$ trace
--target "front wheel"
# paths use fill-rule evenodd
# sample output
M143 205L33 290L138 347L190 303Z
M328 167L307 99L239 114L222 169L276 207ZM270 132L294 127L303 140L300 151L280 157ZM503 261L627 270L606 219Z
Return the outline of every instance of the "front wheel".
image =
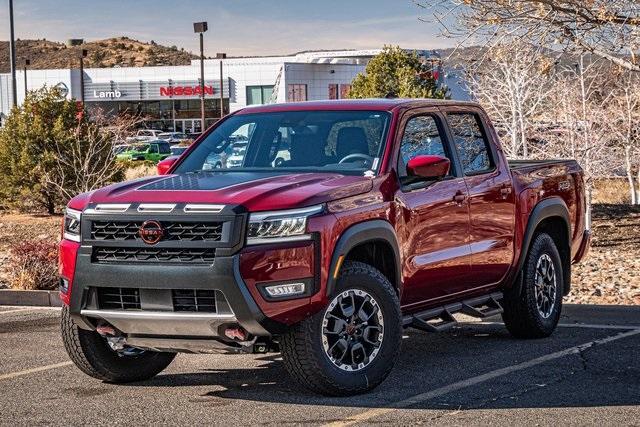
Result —
M156 375L167 367L175 357L175 353L143 351L130 348L123 351L112 350L105 339L98 332L85 330L78 327L70 316L68 307L64 306L62 310L61 323L61 329L64 346L70 358L77 367L86 374L101 380L116 383L123 383L146 380Z
M518 279L520 286L514 286L504 294L504 311L502 316L507 328L512 335L521 338L540 338L549 336L556 329L561 313L563 291L564 287L562 261L557 248L552 238L547 233L539 233L534 238L526 258L524 266Z
M385 379L391 370L399 353L401 340L401 318L398 298L394 288L385 276L372 266L359 262L345 262L336 286L336 292L325 309L295 326L281 338L281 348L285 365L290 374L303 385L320 394L339 396L358 394L372 390Z

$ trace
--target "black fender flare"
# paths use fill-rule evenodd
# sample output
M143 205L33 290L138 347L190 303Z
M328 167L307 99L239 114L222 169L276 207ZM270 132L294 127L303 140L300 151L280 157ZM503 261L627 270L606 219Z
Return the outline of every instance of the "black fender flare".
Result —
M518 274L522 269L532 241L534 234L541 222L549 218L556 217L561 218L566 226L567 236L571 240L571 225L569 211L564 201L558 197L552 197L541 201L535 206L530 215L523 237L519 259L515 270ZM565 287L564 291L565 295L569 292L570 287L571 249L571 243L568 241L569 251L567 265L563 266L565 273Z
M402 268L400 258L400 253L395 230L389 222L379 219L375 219L355 224L346 229L339 238L334 248L327 279L326 295L331 296L335 288L337 279L334 276L335 270L338 265L340 256L346 256L351 249L363 243L368 242L382 241L388 244L394 253L395 261L395 281L400 292L402 283L401 276Z

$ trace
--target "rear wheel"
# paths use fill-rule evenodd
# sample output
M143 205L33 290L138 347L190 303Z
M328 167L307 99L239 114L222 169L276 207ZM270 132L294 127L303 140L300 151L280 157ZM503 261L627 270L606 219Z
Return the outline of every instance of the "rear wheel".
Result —
M94 331L90 331L79 328L73 321L69 314L69 309L65 306L62 310L61 323L62 337L65 348L70 358L78 368L88 375L101 380L116 383L122 383L146 380L156 375L167 367L175 357L175 353L144 351L131 348L127 348L117 351L111 348L104 337Z
M536 338L547 337L555 330L561 314L563 290L564 289L562 261L553 239L547 233L539 233L534 238L519 278L520 286L515 286L505 293L503 319L507 328L513 336L523 338Z
M316 392L327 395L351 395L365 392L374 388L386 378L394 364L400 349L401 337L401 319L398 298L393 287L385 276L372 266L358 262L345 262L337 283L337 289L326 308L292 328L281 340L281 349L285 365L292 376L305 386Z

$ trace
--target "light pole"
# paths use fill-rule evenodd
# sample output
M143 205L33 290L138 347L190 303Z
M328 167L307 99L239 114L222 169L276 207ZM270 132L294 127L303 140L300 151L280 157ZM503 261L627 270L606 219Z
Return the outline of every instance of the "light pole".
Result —
M24 93L25 99L25 101L28 93L27 84L27 68L30 64L30 60L29 59L25 59L24 62L23 73L24 71Z
M17 107L17 95L16 72L16 50L14 32L13 0L8 0L9 13L10 35L10 41L9 45L10 53L10 67L12 86L11 84L12 96L12 101L13 107Z
M80 53L80 58L79 56L80 64L80 100L82 104L83 109L84 107L85 98L84 91L85 93L84 71L84 64L83 62L85 57L87 56L88 52L86 49L82 49Z
M224 113L224 105L223 84L223 61L226 57L226 53L217 53L216 56L220 61L220 118L223 118L225 114Z
M203 38L203 34L208 30L208 26L207 22L197 22L193 24L194 32L199 34L200 52L200 86L201 108L201 132L204 132L205 128L205 102L204 63Z

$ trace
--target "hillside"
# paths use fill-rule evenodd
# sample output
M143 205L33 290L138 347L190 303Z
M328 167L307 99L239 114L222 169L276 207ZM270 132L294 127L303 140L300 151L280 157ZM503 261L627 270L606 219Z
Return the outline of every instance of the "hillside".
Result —
M170 47L159 45L153 42L147 43L123 37L86 42L78 46L68 47L63 43L45 40L17 40L16 44L17 62L18 67L22 67L26 58L31 60L30 69L77 68L81 50L85 49L89 52L85 62L85 67L144 66L161 65L188 65L191 59L198 58L191 53L180 49L174 46ZM0 73L9 73L9 42L0 40Z

